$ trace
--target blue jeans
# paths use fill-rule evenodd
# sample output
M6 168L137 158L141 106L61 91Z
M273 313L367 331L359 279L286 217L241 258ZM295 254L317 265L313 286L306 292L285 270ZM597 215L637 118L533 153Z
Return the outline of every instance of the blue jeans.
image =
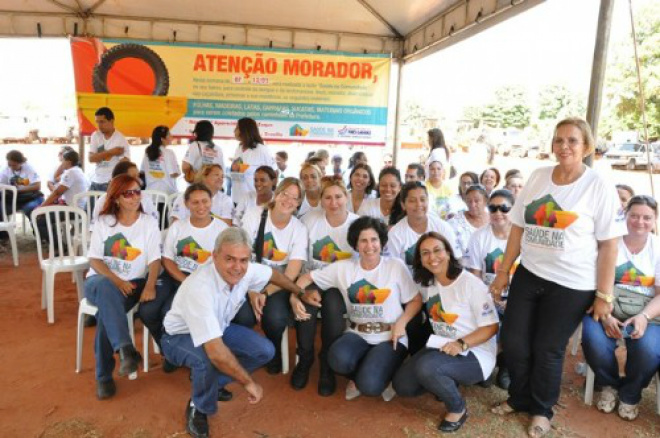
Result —
M618 390L620 401L632 405L640 403L642 390L648 385L660 366L660 326L649 324L642 339L626 339L626 345L627 349L626 374L623 378L619 377L618 365L615 356L616 340L607 336L601 324L594 321L592 317L588 315L583 318L582 345L585 357L587 362L594 372L596 385L613 387Z
M156 343L160 346L160 342L162 334L163 322L165 315L170 310L175 295L181 283L172 278L165 270L158 279L156 285L156 296L153 300L141 303L138 311L138 315L153 337Z
M391 341L387 341L374 345L369 344L360 336L349 331L340 337L330 347L328 355L328 362L333 371L354 381L359 391L363 394L369 396L380 396L391 380L393 375L402 363L407 355L408 349L399 342L395 351Z
M84 286L85 297L94 305L98 307L95 346L96 368L96 379L100 382L106 382L112 380L112 374L115 366L114 353L121 348L133 344L129 331L126 313L138 303L146 281L141 279L130 280L137 286L133 293L126 298L121 292L107 277L97 274L86 279Z
M232 378L218 370L209 359L203 346L194 347L190 334L176 335L170 335L164 332L161 341L164 354L167 360L175 365L189 367L192 372L192 400L195 407L204 414L213 414L217 412L217 406L218 390L233 380ZM273 345L269 340L258 334L251 329L232 323L225 330L221 338L226 347L231 351L244 369L251 373L271 360L275 353Z
M403 364L394 377L393 385L397 394L404 397L418 396L427 391L435 395L445 404L448 413L462 413L466 407L465 402L458 389L458 385L473 385L483 380L483 373L480 365L475 355L471 352L465 356L459 355L453 356L443 353L437 349L424 348Z

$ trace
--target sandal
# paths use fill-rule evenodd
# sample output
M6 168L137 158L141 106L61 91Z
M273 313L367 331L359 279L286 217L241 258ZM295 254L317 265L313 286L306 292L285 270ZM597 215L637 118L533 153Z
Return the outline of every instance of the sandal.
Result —
M638 417L639 413L638 405L636 404L632 405L621 402L620 401L618 409L618 413L621 418L628 421L633 421Z
M504 401L497 404L491 408L491 412L497 415L504 416L511 414L516 412L516 410L512 407L505 401Z
M546 435L551 429L551 425L550 421L547 417L541 416L534 416L530 425L528 429L528 434L529 438L540 438Z
M597 405L598 410L604 413L608 414L614 411L617 403L617 397L618 395L616 389L610 386L606 386L602 388L596 407Z

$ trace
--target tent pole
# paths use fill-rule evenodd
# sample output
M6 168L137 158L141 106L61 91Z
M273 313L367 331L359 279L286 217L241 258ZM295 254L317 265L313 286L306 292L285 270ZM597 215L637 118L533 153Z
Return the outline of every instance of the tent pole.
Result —
M393 166L396 168L398 164L398 155L400 144L400 136L401 112L400 108L401 104L401 100L402 78L403 71L404 61L402 57L397 60L398 66L397 84L396 97L395 118L394 135L394 139L392 159Z
M601 0L600 8L592 68L586 118L592 129L594 138L598 139L598 126L601 104L601 95L606 71L608 47L613 14L614 0ZM584 159L586 165L593 166L593 153Z
M83 132L79 130L78 135L78 151L81 169L85 170L85 146L84 137L82 133Z

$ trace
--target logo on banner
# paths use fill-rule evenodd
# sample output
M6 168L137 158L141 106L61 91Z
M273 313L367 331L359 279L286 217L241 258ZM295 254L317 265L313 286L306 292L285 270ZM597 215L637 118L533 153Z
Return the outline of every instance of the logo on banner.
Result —
M305 129L301 126L298 124L294 124L296 125L291 126L289 130L290 136L303 137L308 135L309 133L309 129Z
M353 127L345 126L337 131L339 137L362 138L367 138L371 137L372 133L371 129L367 128Z

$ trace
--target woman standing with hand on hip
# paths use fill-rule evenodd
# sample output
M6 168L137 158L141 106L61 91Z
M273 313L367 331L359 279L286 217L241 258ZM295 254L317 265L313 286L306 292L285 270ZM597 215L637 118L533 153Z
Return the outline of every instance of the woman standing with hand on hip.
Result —
M618 238L626 233L623 219L617 215L620 205L614 186L582 163L583 159L594 151L594 141L589 125L581 119L567 119L557 123L552 142L553 151L558 162L556 166L536 169L518 197L511 213L512 226L503 261L490 288L497 301L509 281L509 270L520 253L521 262L512 279L501 335L504 353L511 377L508 400L492 409L494 413L503 415L517 411L527 412L533 417L527 433L532 438L538 438L549 432L554 406L559 398L562 370L566 344L587 311L591 312L595 320L608 318L612 310L612 293Z

